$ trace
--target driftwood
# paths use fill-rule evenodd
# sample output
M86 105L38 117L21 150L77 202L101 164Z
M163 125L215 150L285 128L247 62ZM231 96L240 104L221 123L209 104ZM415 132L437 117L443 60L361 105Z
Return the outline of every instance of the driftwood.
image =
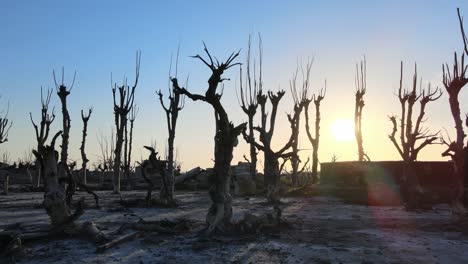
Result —
M180 184L187 180L188 180L197 176L202 172L202 169L199 167L197 167L185 173L175 177L175 184Z
M235 222L234 229L235 231L243 233L257 233L268 230L273 229L279 228L281 224L284 224L285 222L282 218L282 211L279 206L275 205L272 212L261 215L260 216L249 213L245 214L243 219L236 223Z
M141 233L137 231L138 232L133 232L117 238L106 243L102 245L97 248L96 252L100 253L114 246L122 243L133 239L137 237Z

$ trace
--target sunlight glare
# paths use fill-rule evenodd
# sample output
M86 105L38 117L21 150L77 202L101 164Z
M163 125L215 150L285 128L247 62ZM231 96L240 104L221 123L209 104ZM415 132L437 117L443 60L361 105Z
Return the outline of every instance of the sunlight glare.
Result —
M338 119L333 122L331 126L331 130L332 134L336 140L336 141L340 141L342 142L347 141L351 141L353 140L355 136L354 131L354 124L352 120L350 119Z

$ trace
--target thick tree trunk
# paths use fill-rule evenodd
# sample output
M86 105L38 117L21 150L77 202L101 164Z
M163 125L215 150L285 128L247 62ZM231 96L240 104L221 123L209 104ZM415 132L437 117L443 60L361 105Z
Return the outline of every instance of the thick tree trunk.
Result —
M208 234L216 230L224 231L225 227L231 223L232 211L232 199L230 193L230 183L231 171L230 166L233 156L232 152L234 147L233 136L235 140L238 135L232 136L229 122L221 122L218 127L219 129L215 137L215 163L214 168L215 176L213 185L210 188L209 192L212 203L207 215L206 220L208 224Z
M116 118L116 142L114 154L115 154L113 168L113 193L116 194L120 193L121 187L121 175L120 170L122 153L122 147L124 139L124 130L125 124L127 120L125 115L121 115L117 117ZM120 122L120 127L119 125L117 120L121 121Z
M65 193L65 189L59 182L58 178L57 153L53 147L46 146L42 149L39 154L41 161L44 178L45 192L43 205L49 215L52 226L56 227L68 221L71 215L70 211L66 203L65 199L66 197Z
M460 117L461 113L458 99L458 95L449 95L449 102L452 115L454 119L456 132L456 149L454 152L453 160L455 164L455 173L456 179L455 186L453 194L453 206L458 210L462 211L462 204L464 196L464 188L465 168L463 151L464 143L464 138L463 123Z
M299 169L299 164L300 162L298 154L298 146L297 141L295 141L292 146L292 152L293 154L291 158L292 173L291 177L293 186L296 187L299 185L298 173Z
M279 164L278 157L273 153L266 151L264 159L264 169L265 185L267 193L267 201L271 203L278 203L280 200L280 177Z
M317 137L314 141L314 142L312 145L313 148L312 153L312 181L313 183L317 183L318 181L318 163L319 163L318 159L318 155L319 141Z
M363 146L362 131L361 126L362 112L362 108L364 103L362 98L362 94L360 97L357 93L356 95L355 110L354 124L355 122L355 136L357 144L358 150L358 161L364 161L364 153Z
M59 168L58 172L59 174L59 178L66 176L66 169L68 157L69 132L70 132L71 121L67 106L67 97L69 93L64 86L60 86L58 94L60 98L62 106L63 124L63 131L62 136L61 151Z
M167 170L162 177L165 177L164 182L165 186L161 189L160 195L160 199L164 201L169 204L173 203L174 201L173 192L174 194L174 141L175 135L174 131L170 131L168 139L168 161Z

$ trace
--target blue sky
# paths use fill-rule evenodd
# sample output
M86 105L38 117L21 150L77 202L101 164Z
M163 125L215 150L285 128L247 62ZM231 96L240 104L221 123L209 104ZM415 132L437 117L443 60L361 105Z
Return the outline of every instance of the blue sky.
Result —
M316 91L327 78L328 93L323 105L322 143L320 153L322 161L328 161L334 152L340 160L352 160L357 157L355 142L336 142L328 130L331 124L338 119L352 118L354 87L354 64L365 54L368 62L368 90L364 112L364 145L373 160L399 159L387 136L391 128L386 115L399 112L399 106L393 94L398 84L400 59L405 62L405 74L409 82L413 63L417 61L420 77L441 87L441 63L453 61L453 52L461 50L462 44L456 14L456 6L468 17L468 1L379 1L112 1L2 1L0 5L0 72L2 103L10 102L10 116L14 123L8 142L0 146L0 152L9 151L14 160L35 145L34 131L28 117L30 111L38 119L40 86L53 88L52 70L60 71L61 67L65 67L66 80L71 81L73 72L77 70L77 79L69 101L72 120L71 159L78 160L81 129L80 109L93 106L95 110L89 124L89 156L96 158L99 153L97 134L109 134L113 124L110 79L111 71L116 81L126 76L132 81L134 74L135 50L142 50L141 78L136 94L136 101L140 107L140 114L135 125L135 160L146 154L141 147L155 139L162 153L167 135L163 113L154 91L167 88L170 57L180 43L179 77L185 79L189 74L189 90L203 92L210 72L202 63L189 57L202 51L202 40L206 43L213 54L221 59L240 49L245 51L249 33L261 32L264 45L264 87L275 90L279 87L288 90L288 80L294 72L298 59L315 58L312 74L312 91ZM180 116L176 143L185 170L197 165L206 167L211 165L214 129L211 108L201 103L187 101L186 107ZM440 100L428 106L428 126L436 131L444 127L450 130L453 126L445 94ZM225 75L233 80L226 85L223 101L235 123L247 120L236 102L235 87L238 69L233 68ZM291 96L287 95L280 109L277 142L282 143L287 135L289 127L283 113L291 111ZM421 159L440 159L441 146L434 146L421 154ZM238 162L247 151L246 143L242 142L235 152L234 162ZM467 92L461 93L462 111L466 113ZM59 98L54 94L52 104L60 111ZM53 128L58 131L61 118L59 114ZM309 147L305 139L299 142L304 149ZM241 52L239 62L245 61L245 53Z

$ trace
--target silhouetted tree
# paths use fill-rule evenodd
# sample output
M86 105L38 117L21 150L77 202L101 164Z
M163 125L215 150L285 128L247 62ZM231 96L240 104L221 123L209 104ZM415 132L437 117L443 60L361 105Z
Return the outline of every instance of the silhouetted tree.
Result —
M0 114L0 144L4 143L8 141L8 134L11 127L13 123L12 121L8 119L9 109L9 104L7 108L7 109L5 112L5 113Z
M36 151L39 151L44 145L48 137L50 129L50 125L51 125L55 118L55 112L53 108L49 115L49 106L52 93L52 90L48 89L45 99L41 86L41 120L39 124L40 129L34 121L30 111L30 119L33 126L35 130L37 145ZM34 185L39 188L41 178L41 174L42 170L38 161L37 164L37 180Z
M355 95L355 112L354 116L355 130L355 135L358 148L358 160L363 161L365 160L370 161L369 157L365 152L363 147L362 126L362 110L365 104L364 101L364 97L367 88L366 75L367 68L366 67L366 61L365 57L359 64L356 64L356 73L355 84L356 88Z
M279 159L290 159L293 155L293 151L285 152L292 147L295 138L295 134L298 130L297 121L297 111L294 112L294 116L288 115L288 119L290 123L292 133L287 143L279 150L275 152L272 148L272 140L274 132L278 105L285 93L282 89L276 93L268 91L268 96L263 94L264 93L260 90L257 96L257 101L260 106L261 114L261 126L253 128L259 132L259 140L261 144L255 141L255 139L250 137L244 131L243 134L245 140L250 143L253 143L258 150L263 151L264 155L264 184L266 188L268 202L275 204L280 203L280 195L279 191L280 187L280 170ZM267 128L267 119L268 115L266 111L266 105L268 98L271 103L271 110L269 128Z
M127 124L127 117L129 113L133 107L134 100L135 90L137 86L139 78L140 63L141 57L141 53L137 51L136 60L136 73L134 85L131 88L126 81L120 86L118 88L116 83L113 85L112 89L114 105L114 114L115 118L116 132L113 171L113 193L120 193L121 178L121 170L122 148L124 141L124 134L125 128ZM116 94L118 89L118 99Z
M64 83L64 70L62 67L62 79L60 85L56 80L55 71L53 71L53 76L57 94L60 99L62 107L62 115L63 119L62 126L63 131L62 136L61 150L59 167L58 171L59 175L59 178L66 176L66 170L65 166L67 166L68 155L69 135L71 125L71 121L67 105L67 97L70 93L73 87L75 81L76 71L75 73L69 91Z
M241 66L240 73L240 105L245 114L248 116L248 129L250 138L254 138L254 126L253 121L258 107L257 96L258 91L262 89L263 82L262 79L262 58L263 54L262 49L262 41L259 35L259 56L258 79L257 78L257 74L256 63L254 62L252 71L251 66L251 36L249 36L247 55L246 62L246 78L244 83L242 75L243 71ZM250 174L253 180L255 179L257 171L257 152L254 144L250 142L250 160L246 159L249 163L250 169Z
M85 148L87 132L88 122L92 113L92 108L88 108L88 114L85 114L83 110L81 110L81 116L83 123L82 140L80 149L82 160L82 180L84 184L87 184L87 164L89 160L88 159L86 155Z
M125 170L125 178L127 182L127 186L130 187L130 181L131 161L132 149L133 137L133 133L134 123L137 117L139 109L138 109L137 105L134 105L130 111L128 121L130 121L130 129L128 137L127 134L127 130L128 122L125 128L125 166L124 164Z
M299 150L298 146L299 140L300 118L301 113L304 108L304 106L308 105L308 92L310 85L310 72L312 65L312 61L308 60L305 70L301 64L302 82L299 88L297 84L297 79L299 71L299 66L293 76L293 77L290 81L290 88L293 99L294 105L294 120L289 120L292 126L294 126L297 131L292 131L292 135L294 136L292 144L292 155L290 158L292 170L292 185L296 187L299 185L298 179L298 175L302 172L305 167L300 171L299 168L301 161L299 157ZM309 159L305 162L308 163Z
M166 116L167 125L168 133L168 157L167 172L162 175L164 177L163 182L165 185L161 190L160 195L160 199L165 203L170 204L174 204L174 199L173 195L174 189L174 171L175 167L174 156L174 145L177 120L179 113L184 107L184 96L180 94L180 89L177 78L177 72L176 77L171 79L172 89L168 89L169 97L168 95L169 103L169 108L164 104L163 95L160 89L157 93L161 105L165 112ZM177 65L177 58L176 63Z
M60 184L58 172L58 159L57 161L58 154L55 150L55 142L57 138L63 131L59 131L53 138L49 146L43 146L38 150L33 150L34 154L41 165L42 175L44 175L44 181L45 191L43 204L50 218L52 226L59 226L68 222L71 216L70 210L66 202L65 187L61 184Z
M311 177L314 184L318 181L318 165L319 163L318 154L320 139L320 130L321 114L320 110L321 102L325 97L326 93L326 80L325 85L318 93L313 95L312 98L306 100L304 106L305 113L306 131L307 136L312 146L312 173ZM311 102L314 102L315 108L315 136L313 137L310 131L309 110L309 106Z
M458 60L457 53L454 53L454 61L452 72L447 64L443 65L443 84L449 96L449 103L453 119L455 123L456 137L455 141L446 142L442 137L442 142L446 144L448 148L441 154L444 156L450 156L454 163L455 167L456 183L452 200L454 212L459 213L464 213L465 211L463 205L465 173L466 167L464 159L464 139L465 135L462 121L459 101L458 96L462 88L468 83L468 79L466 76L467 67L464 61L466 54L468 57L468 40L464 30L462 17L458 8L457 7L457 12L464 45L464 54L462 51L461 60L461 65ZM467 118L467 126L468 124L468 116Z
M393 126L392 132L389 136L391 141L404 161L404 171L401 184L403 193L405 197L407 209L419 206L417 200L418 192L420 193L421 187L419 183L418 176L412 169L412 162L416 161L419 153L423 148L433 143L437 138L438 133L431 134L428 129L423 129L422 124L424 119L426 106L429 102L434 101L440 98L443 92L438 88L432 90L429 82L427 90L422 89L422 92L417 93L416 89L418 85L416 63L411 90L403 89L403 62L401 62L400 87L399 85L398 96L401 105L400 134L400 142L398 143L396 136L398 128L396 116L389 116ZM413 109L414 105L418 100L420 103L420 111L413 126ZM417 144L421 140L423 141L417 145Z
M166 182L167 178L166 176L167 170L168 160L161 160L154 148L155 147L145 146L143 147L150 151L150 154L147 160L143 161L141 164L142 171L142 175L144 179L148 184L147 194L146 199L147 206L151 206L152 202L152 191L154 187L154 183L152 181L149 176L158 173L161 177L163 182L163 186L161 188L161 192L168 193L168 190L162 190L169 187L168 183ZM167 200L164 201L167 205ZM171 200L172 204L175 201Z
M192 56L201 60L205 65L209 67L212 73L208 81L208 88L205 93L205 95L193 94L182 87L174 86L178 92L185 95L194 101L203 101L211 105L214 111L216 126L215 138L214 163L214 181L209 191L212 204L208 212L206 220L208 224L207 233L211 233L215 231L223 231L226 226L230 224L232 215L232 199L230 193L230 181L231 173L230 166L233 156L233 148L239 143L237 138L246 127L246 122L236 126L229 120L228 115L221 103L222 91L218 92L218 84L228 79L222 78L222 74L228 69L240 63L233 63L234 59L239 56L239 52L231 54L225 62L219 62L215 57L214 61L205 45L204 50L208 57L209 62L199 55Z

